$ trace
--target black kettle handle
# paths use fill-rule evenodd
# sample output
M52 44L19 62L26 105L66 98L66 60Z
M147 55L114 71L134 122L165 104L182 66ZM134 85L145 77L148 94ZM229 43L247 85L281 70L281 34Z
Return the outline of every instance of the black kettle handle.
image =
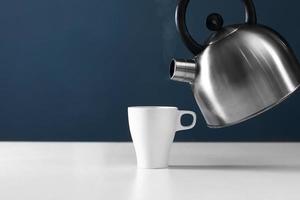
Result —
M180 34L183 41L189 50L195 55L199 54L205 47L205 46L198 43L193 39L188 30L186 24L186 13L188 5L190 1L191 0L179 0L177 5L175 18L177 29ZM257 19L255 7L252 0L242 0L245 6L245 23L250 24L255 24L257 23ZM208 20L215 20L212 25L215 25L215 27L210 27L207 21L207 26L212 30L216 30L222 26L223 22L223 21L222 17L218 14L211 14L208 18Z

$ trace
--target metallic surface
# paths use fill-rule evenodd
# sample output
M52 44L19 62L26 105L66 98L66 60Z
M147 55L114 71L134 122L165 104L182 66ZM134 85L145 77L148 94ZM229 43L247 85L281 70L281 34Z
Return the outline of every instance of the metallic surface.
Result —
M170 65L170 76L172 80L191 83L195 80L197 72L197 66L194 60L175 60L174 58Z
M235 31L223 38L218 39L208 45L195 59L197 66L195 77L192 86L195 98L204 116L209 127L216 128L233 125L246 120L263 112L278 104L298 88L300 81L300 66L294 54L287 44L279 35L269 28L259 25L251 25L246 24L238 26L237 31ZM227 28L232 29L232 27Z

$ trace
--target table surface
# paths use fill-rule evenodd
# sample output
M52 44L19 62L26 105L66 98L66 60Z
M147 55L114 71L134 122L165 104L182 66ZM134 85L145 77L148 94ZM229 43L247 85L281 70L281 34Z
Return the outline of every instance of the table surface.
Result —
M149 170L136 169L134 150L132 143L51 143L1 142L0 147L0 199L7 200L15 199L34 200L62 199L84 200L149 200L200 200L300 200L300 143L175 143L172 148L169 169Z

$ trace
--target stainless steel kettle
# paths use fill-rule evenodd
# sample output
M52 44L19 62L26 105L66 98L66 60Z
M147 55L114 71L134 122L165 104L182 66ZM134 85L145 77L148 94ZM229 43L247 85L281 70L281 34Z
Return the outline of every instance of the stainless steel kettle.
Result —
M300 83L300 66L293 52L285 40L277 33L273 30L265 26L257 24L256 13L252 0L242 0L245 6L246 16L245 23L223 27L223 20L221 15L214 13L208 16L206 21L207 27L216 32L202 45L198 44L191 36L187 29L185 21L187 7L190 0L179 0L176 11L176 22L177 28L186 46L196 56L192 59L179 60L173 59L170 65L170 75L172 80L187 82L191 84L195 98L204 116L209 127L214 128L219 128L237 124L253 117L271 108L281 102L297 89Z

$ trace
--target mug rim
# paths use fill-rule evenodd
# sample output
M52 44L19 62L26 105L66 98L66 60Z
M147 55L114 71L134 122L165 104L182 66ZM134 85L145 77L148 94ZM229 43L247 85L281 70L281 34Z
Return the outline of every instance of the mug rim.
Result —
M178 110L178 107L172 106L129 106L128 109L174 109Z

